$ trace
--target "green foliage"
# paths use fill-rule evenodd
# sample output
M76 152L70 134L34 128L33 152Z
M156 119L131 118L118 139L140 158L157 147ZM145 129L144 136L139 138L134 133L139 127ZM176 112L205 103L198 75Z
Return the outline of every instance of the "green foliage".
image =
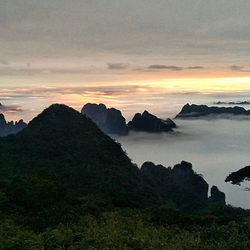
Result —
M91 216L85 216L80 219L78 223L70 225L60 225L54 229L46 231L45 241L49 244L53 244L53 248L64 246L74 249L153 249L179 249L232 249L249 249L250 237L249 231L250 227L249 222L245 222L237 223L232 221L225 225L212 224L211 226L198 226L189 221L190 227L183 228L181 225L186 223L180 221L179 226L174 223L173 225L154 225L147 220L148 215L146 211L127 209L120 209L116 211L104 213L102 219L97 219ZM185 220L185 214L182 218Z
M5 182L5 185L1 185L0 194L0 208L3 215L15 217L15 220L24 225L26 225L36 230L40 230L50 226L58 224L60 222L66 222L69 220L74 221L80 216L76 214L81 210L81 205L80 196L65 185L58 181L55 175L51 175L43 171L43 174L18 176L14 177L11 181Z
M228 220L227 223L222 225L217 223L222 215L211 215L215 212L207 210L201 213L192 215L184 213L169 206L161 206L146 210L130 209L119 209L111 208L109 203L104 196L96 196L81 198L82 204L81 206L86 208L84 213L80 213L77 221L68 219L65 223L62 218L62 221L56 225L52 225L35 233L28 227L21 227L16 220L6 219L0 223L0 250L19 249L46 249L50 250L65 249L71 250L92 249L131 249L142 250L146 249L153 250L174 249L193 250L197 249L204 250L217 249L221 250L228 249L249 249L250 245L250 221L249 213L245 210L245 215L241 221ZM208 218L213 220L207 224ZM233 213L239 213L238 208ZM230 207L230 212L234 209ZM93 211L98 211L98 213L93 213ZM211 217L208 217L209 212Z
M156 225L160 225L164 226L171 225L181 225L183 222L186 223L187 218L186 214L175 208L170 206L161 206L157 207L158 206L154 207L149 210L150 218L150 222L152 222Z
M15 249L22 250L44 250L45 248L45 244L41 234L36 234L31 231L32 230L15 225L13 222L5 220L7 221L1 221L0 224L0 250L17 250Z
M250 245L250 223L247 218L242 222L230 222L226 225L213 224L209 226L198 226L189 221L191 228L183 227L178 224L161 226L150 223L147 219L148 215L146 211L127 209L120 209L112 212L104 212L102 218L97 218L90 215L86 215L81 217L78 222L66 224L58 224L56 227L48 228L40 234L35 234L26 229L15 226L15 224L8 222L2 223L0 229L0 239L2 244L0 249L67 249L77 250L86 249L133 249L142 250L147 249L151 250L172 249L184 249L188 250L201 249L217 249L221 250L226 249L249 249Z
M81 209L82 212L85 213L98 217L104 212L112 209L113 207L111 200L107 197L101 194L91 194L81 198L80 200L82 204Z
M231 221L240 222L244 220L244 218L245 218L250 215L248 210L245 210L241 208L236 208L230 205L226 206L222 204L215 204L213 205L212 205L207 209L201 212L200 215L204 217L205 216L212 216L214 217L214 221L218 224L226 224Z
M139 170L124 153L119 145L103 133L89 120L78 113L64 106L53 105L50 109L45 111L30 123L30 125L19 134L0 139L0 250L45 250L120 249L153 250L170 249L175 250L216 249L250 249L250 215L249 211L219 204L207 207L205 195L202 200L197 197L201 184L205 182L195 174L189 180L175 176L167 170L165 178L161 173L153 179L142 177ZM202 207L207 209L197 213L193 213ZM193 212L184 214L183 210Z

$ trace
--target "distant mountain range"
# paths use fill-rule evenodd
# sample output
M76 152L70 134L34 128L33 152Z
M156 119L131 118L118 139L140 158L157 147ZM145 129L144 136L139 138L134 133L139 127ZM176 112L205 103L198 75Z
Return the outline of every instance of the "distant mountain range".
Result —
M156 133L157 132L173 132L173 129L177 127L175 123L170 119L163 120L151 114L147 111L144 111L141 115L140 113L136 113L132 120L127 125L125 119L122 114L120 110L113 108L108 108L103 104L96 104L88 103L82 108L81 113L89 118L96 123L99 128L104 132L110 135L127 135L129 131L140 131ZM4 115L0 113L0 136L6 136L10 134L14 134L19 132L28 125L21 120L17 122L6 122Z
M0 114L0 136L6 136L10 134L14 134L19 132L24 129L27 125L23 120L20 120L17 122L12 121L8 122L5 119L4 115L2 114Z
M92 120L103 132L109 135L127 135L131 131L138 131L154 133L165 132L173 132L177 126L175 122L169 118L165 120L161 119L145 110L143 113L136 113L130 122L127 123L120 110L113 108L108 108L103 104L96 104L88 103L82 107L81 113ZM205 117L218 118L233 115L242 115L246 116L250 115L250 110L247 110L241 107L216 107L218 106L209 107L206 105L185 104L179 114L176 115L175 119L190 119L201 118ZM27 126L27 125L22 119L17 122L12 121L7 123L3 114L0 114L0 136L6 136L10 134L15 134L19 132ZM220 101L218 104L222 104ZM2 106L1 102L0 106Z
M163 120L151 114L147 111L144 111L141 115L140 113L136 113L132 120L127 125L125 119L122 115L121 111L114 108L108 108L103 104L94 104L88 103L82 108L81 113L85 115L94 121L98 126L101 130L108 134L112 134L125 135L131 130L135 131L156 132L172 132L173 128L177 127L175 123L170 119Z
M191 104L193 105L187 104L185 105L184 105L181 111L175 118L189 119L190 118L199 118L209 116L217 117L221 117L223 115L242 115L246 116L250 115L250 110L247 110L241 107L236 107L238 106L232 107L220 107L212 106L214 107L209 107L206 105L199 105Z

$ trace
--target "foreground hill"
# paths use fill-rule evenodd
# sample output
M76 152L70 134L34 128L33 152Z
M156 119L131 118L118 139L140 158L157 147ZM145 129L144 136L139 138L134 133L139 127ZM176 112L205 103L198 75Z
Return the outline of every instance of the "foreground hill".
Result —
M139 170L130 160L123 151L120 145L114 142L110 137L105 134L89 119L83 116L78 112L64 105L52 105L31 121L27 127L17 135L0 139L0 172L1 176L10 177L20 174L28 174L35 173L44 168L53 173L57 174L59 179L67 183L76 190L83 194L94 193L104 193L109 195L117 205L137 205L133 202L143 202L138 200L138 196L143 197L142 192L148 195L145 189L146 185L142 183Z
M227 115L250 115L250 111L248 110L243 109L245 108L234 106L236 107L220 107L212 106L214 107L209 107L205 105L185 104L187 105L184 105L181 111L175 118L189 119L190 118L200 118L208 116L219 117Z

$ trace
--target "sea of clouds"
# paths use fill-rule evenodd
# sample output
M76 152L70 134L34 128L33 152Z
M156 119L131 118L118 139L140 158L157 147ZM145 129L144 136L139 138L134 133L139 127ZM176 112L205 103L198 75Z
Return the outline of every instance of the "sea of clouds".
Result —
M115 138L122 146L134 163L140 167L143 162L147 161L151 161L157 164L162 164L167 167L172 166L184 160L191 162L195 171L203 176L210 186L215 185L221 190L226 193L227 203L232 205L246 208L250 208L250 192L243 191L244 188L250 186L250 182L245 182L242 186L237 186L223 182L228 174L250 164L250 120L240 117L235 117L235 119L218 119L196 120L175 120L178 126L179 126L175 133L169 133L153 134L137 132L133 132L126 136Z

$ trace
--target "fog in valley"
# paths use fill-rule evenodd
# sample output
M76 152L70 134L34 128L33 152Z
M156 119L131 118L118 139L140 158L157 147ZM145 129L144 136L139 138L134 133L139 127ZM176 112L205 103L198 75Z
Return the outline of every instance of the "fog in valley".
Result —
M194 171L203 175L204 179L208 182L210 186L215 185L222 191L226 193L226 197L227 203L232 205L246 208L250 208L250 192L244 191L244 188L250 186L250 182L246 182L240 186L230 184L224 182L227 175L244 167L250 164L250 120L241 118L237 116L236 119L222 119L200 120L175 120L178 126L175 133L170 133L152 134L137 132L132 132L127 136L119 137L115 137L115 140L120 143L131 159L135 163L140 167L144 161L151 161L157 164L161 164L167 167L172 166L184 160L192 163Z

